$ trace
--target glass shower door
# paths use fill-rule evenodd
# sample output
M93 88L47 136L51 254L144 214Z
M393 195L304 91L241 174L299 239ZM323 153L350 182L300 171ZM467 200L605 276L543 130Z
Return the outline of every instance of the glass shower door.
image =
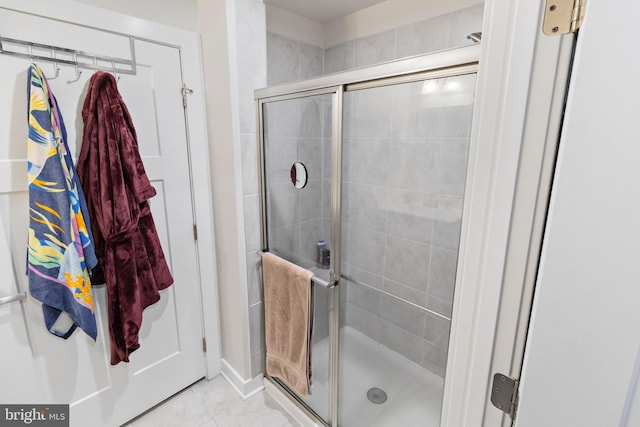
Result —
M342 291L347 295L341 300L340 323L340 360L339 425L347 427L374 426L439 427L454 291L476 74L456 76L347 91L344 96L344 121L342 187L343 228L342 233Z
M264 175L264 212L267 227L262 242L270 251L287 260L312 271L316 276L329 283L329 265L332 249L331 232L332 121L333 107L332 94L321 94L312 96L280 98L262 103ZM311 359L312 378L311 395L303 397L290 390L282 380L274 379L310 411L329 424L331 423L330 338L330 320L332 316L332 289L313 284L313 325Z

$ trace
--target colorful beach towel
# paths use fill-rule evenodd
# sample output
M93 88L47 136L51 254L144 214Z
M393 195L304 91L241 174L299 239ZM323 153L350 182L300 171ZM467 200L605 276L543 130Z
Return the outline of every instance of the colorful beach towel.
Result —
M66 130L55 98L40 68L33 63L29 68L27 85L28 105L28 156L29 228L27 262L27 272L29 279L29 289L32 296L41 302L46 326L50 333L66 339L79 327L95 340L97 332L89 272L97 263L91 236L85 199L74 168L72 158L66 140Z

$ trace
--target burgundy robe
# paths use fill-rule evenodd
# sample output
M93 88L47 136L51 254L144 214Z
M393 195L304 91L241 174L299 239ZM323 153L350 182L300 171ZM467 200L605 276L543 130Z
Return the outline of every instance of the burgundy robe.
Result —
M159 290L169 287L173 282L153 221L148 200L157 193L147 177L139 152L136 133L129 112L118 91L115 78L109 73L97 72L92 76L82 112L84 131L82 145L77 166L77 171L85 193L99 265L92 272L93 285L106 283L111 349L111 365L129 361L129 354L140 347L138 338L143 310L160 299Z

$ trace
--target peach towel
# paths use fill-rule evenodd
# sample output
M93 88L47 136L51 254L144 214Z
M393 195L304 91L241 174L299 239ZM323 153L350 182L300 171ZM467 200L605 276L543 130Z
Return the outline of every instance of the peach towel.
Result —
M311 377L311 344L312 318L312 299L311 282L312 272L270 253L263 253L262 259L265 311L266 359L266 369L268 375L282 379L298 394L304 397L310 395Z

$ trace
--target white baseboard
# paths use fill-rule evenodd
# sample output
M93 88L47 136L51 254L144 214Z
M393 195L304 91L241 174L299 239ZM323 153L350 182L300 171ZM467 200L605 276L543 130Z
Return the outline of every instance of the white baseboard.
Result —
M238 373L226 360L222 359L221 362L222 367L221 372L224 377L232 386L244 400L261 391L264 389L263 379L263 375L261 374L249 380L244 380Z
M301 409L287 396L269 381L265 379L264 382L264 386L265 392L269 394L285 411L291 415L300 427L323 427L311 418Z

